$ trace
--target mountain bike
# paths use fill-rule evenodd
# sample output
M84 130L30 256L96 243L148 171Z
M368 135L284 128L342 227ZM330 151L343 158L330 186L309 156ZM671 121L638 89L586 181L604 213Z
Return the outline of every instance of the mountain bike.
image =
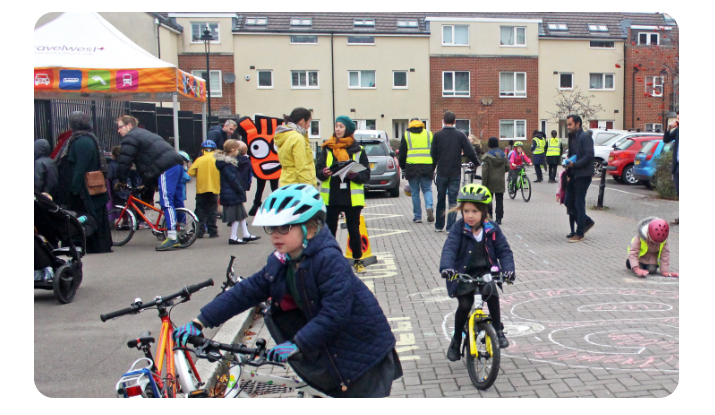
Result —
M144 202L135 196L141 192L142 187L130 188L131 192L126 204L122 206L116 206L108 212L111 230L112 242L114 246L122 246L129 242L137 228L137 221L134 211L143 219L157 238L162 241L168 237L168 231L163 210ZM179 248L185 248L193 244L197 238L198 218L189 208L175 208L177 223L177 236L180 243ZM140 210L138 206L144 207L145 213Z
M482 180L482 176L476 175L476 167L473 163L469 162L470 163L465 163L461 165L463 170L462 186L473 183L475 179Z
M503 276L498 272L492 272L479 277L472 277L466 274L457 274L459 281L466 283L475 283L479 286L475 292L475 301L463 331L467 335L463 336L462 354L466 359L466 364L471 381L477 389L485 390L492 386L497 377L500 363L500 349L498 339L490 315L483 312L484 301L481 294L483 288L492 281L498 284L504 282ZM508 280L506 284L512 284Z
M130 348L135 348L144 352L144 358L138 359L116 384L116 392L118 397L131 398L172 398L183 395L184 396L198 389L203 385L189 352L180 348L175 348L173 338L174 325L170 317L171 310L177 305L189 301L191 295L207 287L214 285L213 279L195 285L186 286L179 292L166 296L157 296L154 301L145 304L139 297L128 308L100 315L102 322L130 314L136 314L149 309L156 309L162 323L155 360L151 350L151 345L155 340L148 331L142 332L138 338L131 340L126 344ZM181 299L176 303L172 300Z
M518 190L521 189L522 196L525 202L529 202L531 195L531 183L528 177L525 172L526 165L522 164L522 165L518 167L518 171L517 176L515 180L511 180L507 179L507 186L509 197L512 199L514 199Z

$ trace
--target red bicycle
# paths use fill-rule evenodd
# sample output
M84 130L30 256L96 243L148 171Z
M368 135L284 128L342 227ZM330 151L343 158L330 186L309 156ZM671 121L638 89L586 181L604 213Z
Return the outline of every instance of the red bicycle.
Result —
M165 218L162 210L139 199L134 195L141 193L142 187L128 188L131 192L126 204L122 206L116 206L108 212L111 230L113 246L122 246L129 242L138 227L136 215L138 214L149 227L152 233L161 241L168 237ZM189 208L176 208L177 226L177 236L180 243L179 248L185 248L193 244L197 238L198 218ZM138 207L143 207L145 213Z

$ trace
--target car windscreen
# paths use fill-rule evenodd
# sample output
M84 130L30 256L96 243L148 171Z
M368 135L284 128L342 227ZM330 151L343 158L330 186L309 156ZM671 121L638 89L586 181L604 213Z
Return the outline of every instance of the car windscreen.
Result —
M658 145L659 141L660 140L655 140L651 141L647 142L649 143L644 144L640 151L639 150L638 154L650 154L654 147Z
M375 132L377 133L358 133L354 134L354 138L357 139L380 139L379 133Z
M635 143L636 142L632 139L627 139L615 148L617 149L615 150L623 150L627 149Z
M610 140L618 134L616 133L602 133L597 135L597 139L596 140L595 145L604 145Z
M359 143L364 149L365 152L368 157L379 156L387 156L388 154L386 147L383 143L365 142L367 143Z

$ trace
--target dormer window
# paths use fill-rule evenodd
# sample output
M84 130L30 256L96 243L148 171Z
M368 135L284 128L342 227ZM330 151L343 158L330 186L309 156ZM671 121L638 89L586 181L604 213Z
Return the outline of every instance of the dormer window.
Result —
M291 18L291 26L312 26L312 19L310 18Z
M588 24L589 31L594 32L608 32L608 28L606 25L596 24Z
M248 17L250 18L246 18L246 20L245 25L250 26L256 26L260 25L264 26L267 25L267 18L265 17Z
M397 23L397 27L400 28L417 28L418 26L418 21L416 20L398 20Z
M549 30L554 31L568 31L568 27L567 24L559 23L549 23L548 26Z
M373 19L354 19L354 26L357 27L375 27L375 20Z

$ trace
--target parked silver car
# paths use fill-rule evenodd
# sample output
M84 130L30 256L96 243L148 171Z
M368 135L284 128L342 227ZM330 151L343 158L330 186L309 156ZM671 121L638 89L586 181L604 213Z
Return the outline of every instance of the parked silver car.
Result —
M387 191L391 197L398 197L400 193L400 169L395 154L388 146L384 140L377 138L373 139L358 139L356 140L363 148L369 160L371 171L370 180L365 185L366 191L381 190Z

